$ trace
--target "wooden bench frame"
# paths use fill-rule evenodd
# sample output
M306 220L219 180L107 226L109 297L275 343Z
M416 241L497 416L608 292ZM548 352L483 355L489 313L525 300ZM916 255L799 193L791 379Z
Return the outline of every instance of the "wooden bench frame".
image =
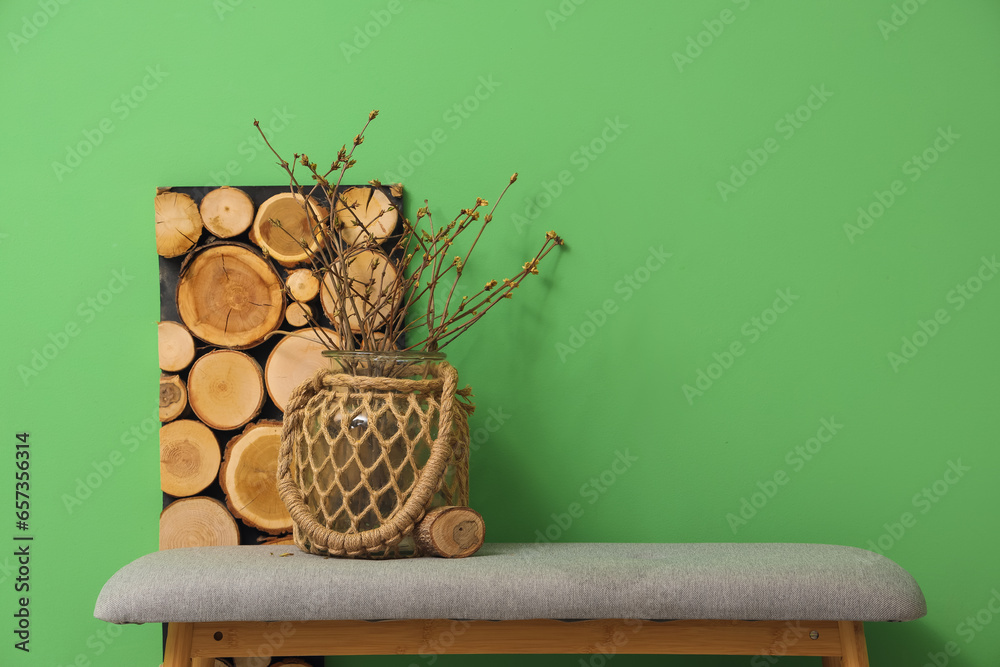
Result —
M498 654L669 654L796 656L821 656L823 667L869 667L863 623L850 621L758 621L690 620L669 621L605 620L565 621L542 619L507 621L404 620L373 621L221 622L169 623L163 667L213 667L215 657L375 655Z

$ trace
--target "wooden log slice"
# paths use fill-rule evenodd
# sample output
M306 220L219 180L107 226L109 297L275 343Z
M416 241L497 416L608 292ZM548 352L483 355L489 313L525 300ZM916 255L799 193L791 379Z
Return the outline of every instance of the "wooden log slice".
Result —
M367 245L380 243L391 235L398 222L398 212L383 191L371 187L353 187L340 193L335 208L335 216L341 236L347 244Z
M277 343L268 357L265 367L265 382L268 394L277 407L283 411L293 391L303 382L311 377L321 368L330 368L333 361L321 354L328 349L323 340L331 340L339 347L342 341L336 332L325 328L307 328L285 336Z
M187 406L187 391L183 381L178 375L161 375L160 384L159 418L161 422L169 422L179 417Z
M190 333L182 324L172 321L158 322L158 341L159 363L161 370L168 372L179 372L191 364L195 355L195 343Z
M206 546L233 546L239 544L239 531L235 520L220 501L207 497L199 496L176 500L161 512L159 534L159 549L164 550L176 548Z
M312 310L307 304L299 302L292 302L286 309L285 314L285 318L289 325L298 328L303 327L308 325L312 316Z
M280 325L284 317L284 295L281 280L268 263L247 246L233 243L220 243L208 246L198 252L182 267L177 286L176 296L178 311L184 323L193 334L204 341L225 347L244 349L257 345Z
M154 199L155 221L157 251L159 255L168 258L179 256L191 249L201 236L203 223L197 206L191 197L185 194L166 191L156 195Z
M391 313L394 299L398 299L400 287L395 266L387 256L380 252L367 250L355 254L347 260L347 281L343 280L339 262L323 278L320 294L322 307L333 326L340 326L341 320L339 312L343 295L348 295L345 307L351 332L362 333L362 322L369 331L382 327ZM369 312L377 308L377 312L369 316Z
M204 196L200 205L200 213L204 226L215 236L221 238L229 238L240 234L248 229L253 222L255 209L252 199L243 191L237 188L224 186L211 191Z
M266 538L258 538L258 540L261 544L270 545L294 545L294 536L291 534L284 534Z
M232 514L251 527L272 534L286 533L292 530L293 523L289 513L279 495L277 487L277 473L278 455L281 444L282 422L265 420L248 426L243 433L231 439L227 446L219 476L220 484L226 496L226 503Z
M176 420L161 426L160 435L161 488L163 492L176 497L191 496L204 490L217 476L221 460L221 454L218 442L212 431L202 423L192 420Z
M195 414L210 427L220 430L232 430L245 425L259 413L265 397L263 374L258 363L245 353L233 350L216 350L199 358L192 366L188 378L188 400Z
M286 281L286 286L293 299L300 302L306 302L315 298L319 294L320 282L311 269L296 269L288 274Z
M417 525L414 533L415 541L423 554L449 558L460 558L472 555L483 545L485 538L485 524L481 515L469 507L447 506L430 509Z
M312 198L308 198L308 206L313 214L307 214L305 200L301 195L290 193L277 194L265 201L258 210L253 223L251 239L276 261L287 268L308 260L311 254L318 250L323 236L316 227L317 222L323 222L328 216L328 211Z

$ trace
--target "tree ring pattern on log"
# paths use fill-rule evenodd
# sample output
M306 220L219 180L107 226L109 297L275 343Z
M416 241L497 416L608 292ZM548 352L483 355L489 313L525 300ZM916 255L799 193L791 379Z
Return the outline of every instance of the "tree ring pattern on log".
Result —
M245 425L256 416L262 407L265 396L263 374L257 362L247 354L234 350L216 350L199 358L191 367L188 380L188 402L197 416L208 425L219 430L232 430Z
M235 521L223 504L214 498L201 497L183 498L172 503L161 512L160 521L160 550L188 547L213 546L234 546L239 544L239 531Z
M208 246L196 253L191 261L182 268L177 287L177 301L178 311L184 323L193 334L204 341L224 347L243 349L257 345L279 326L284 318L285 305L282 280L264 259L243 244L221 243Z
M215 480L221 461L221 452L215 434L205 425L197 421L184 419L170 422L160 428L161 488L163 492L176 497L189 496L201 492Z
M159 415L160 421L164 423L172 421L181 415L187 406L187 394L184 382L178 375L161 375L160 382L160 394Z
M158 193L154 200L157 251L161 256L169 258L184 254L196 244L202 233L203 222L197 205L188 194L169 192Z
M178 372L190 365L195 356L195 345L190 333L182 324L172 321L160 321L158 325L158 346L159 366L163 371L172 372Z
M213 234L220 238L229 238L237 235L247 230L253 222L255 209L253 201L245 192L237 188L223 186L207 193L201 201L200 210L204 226Z
M284 266L291 266L308 260L311 253L317 252L323 239L322 234L314 225L325 220L328 216L327 210L311 197L304 198L296 193L285 192L275 195L261 204L253 222L251 238L269 255ZM310 210L307 214L306 205Z
M323 339L329 339L340 345L342 340L337 333L329 329L307 328L283 337L272 350L265 365L265 382L267 391L274 404L283 412L289 399L296 387L312 377L321 367L339 371L339 364L321 354L328 348L323 344Z
M282 423L278 421L265 420L247 426L243 433L235 437L228 443L220 471L219 480L230 511L248 525L268 533L277 534L290 532L293 527L292 519L279 494L276 482Z
M398 212L389 199L381 190L369 187L352 187L342 192L335 206L335 217L341 228L340 234L346 243L363 245L369 241L381 242L387 239L396 228L398 220Z
M182 393L179 387L172 384L162 383L160 387L160 406L165 407L171 405L181 398Z

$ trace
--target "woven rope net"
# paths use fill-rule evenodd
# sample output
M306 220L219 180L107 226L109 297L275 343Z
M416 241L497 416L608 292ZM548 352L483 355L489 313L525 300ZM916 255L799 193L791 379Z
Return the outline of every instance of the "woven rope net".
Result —
M457 390L457 371L446 362L440 362L428 379L371 377L321 370L297 388L286 406L277 474L278 490L294 521L294 539L299 548L314 554L366 558L389 558L415 554L411 539L414 526L431 506L468 504L468 416L473 410L468 389Z

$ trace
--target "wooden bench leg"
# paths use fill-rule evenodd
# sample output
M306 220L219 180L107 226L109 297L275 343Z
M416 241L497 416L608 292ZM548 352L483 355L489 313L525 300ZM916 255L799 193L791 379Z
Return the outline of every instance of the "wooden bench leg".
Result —
M214 658L191 658L193 631L194 626L190 623L168 623L167 638L165 647L163 667L213 667L215 663Z
M862 622L842 621L838 623L842 649L842 657L823 657L822 667L869 667L866 644Z

